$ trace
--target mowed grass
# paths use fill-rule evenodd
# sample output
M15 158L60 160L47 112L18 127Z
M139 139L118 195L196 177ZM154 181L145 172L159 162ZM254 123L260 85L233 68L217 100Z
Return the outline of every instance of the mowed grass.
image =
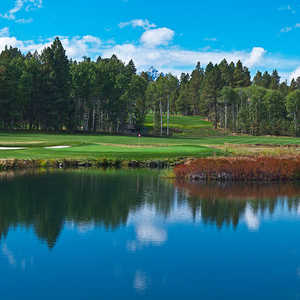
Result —
M0 159L16 158L19 159L64 159L62 158L93 159L103 158L112 159L141 160L146 159L170 159L184 157L199 157L208 156L216 154L222 154L222 151L214 148L216 146L225 144L278 144L282 145L295 144L300 144L300 138L280 137L254 137L240 136L189 138L180 138L176 137L170 138L161 138L141 137L143 138L120 136L82 135L68 135L64 134L60 135L48 134L27 134L12 133L8 134L0 134L0 147L25 147L25 150L0 150ZM70 146L70 148L62 149L45 149L46 146L63 146L61 145Z
M202 157L214 155L222 155L230 145L254 145L258 144L263 145L300 145L300 138L264 136L260 137L244 136L225 136L219 131L212 130L212 124L198 117L171 116L170 127L183 130L183 135L176 135L169 138L125 136L89 135L50 134L32 133L0 133L0 159L105 159L137 160L160 159L174 159L186 157ZM1 150L1 147L21 147L27 149L21 150ZM71 148L59 149L44 149L50 146L68 146ZM148 116L146 124L150 126L149 119L152 116ZM213 135L206 135L210 131L214 131ZM194 133L189 135L189 130Z
M215 153L221 153L221 151L195 143L191 143L178 139L136 137L116 136L86 135L69 135L63 134L59 135L47 134L27 134L12 133L8 134L0 134L0 147L21 147L27 149L21 150L0 150L0 159L9 159L11 158L22 159L100 159L104 158L109 159L137 160L154 159L170 159L182 157L200 157L212 155ZM70 148L60 149L44 149L50 146L70 146Z
M172 128L182 129L186 129L190 130L191 129L212 128L212 124L209 122L198 116L186 116L174 115L170 115L169 127ZM148 114L146 118L145 125L149 127L153 127L153 114ZM167 124L167 119L165 115L163 118L163 125L166 126Z
M217 136L222 134L219 130L214 130L212 124L208 121L198 116L190 116L170 115L169 126L170 129L177 129L173 135L174 136L181 137L185 137L190 136L188 137L210 136ZM145 121L145 127L152 131L154 125L153 114L148 114ZM167 117L165 114L163 117L163 127L166 128L167 126Z

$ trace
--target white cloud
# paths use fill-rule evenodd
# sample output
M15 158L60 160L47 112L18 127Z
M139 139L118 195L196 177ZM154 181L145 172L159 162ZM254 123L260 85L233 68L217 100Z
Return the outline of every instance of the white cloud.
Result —
M42 1L44 0L15 0L15 2L14 7L7 12L3 14L0 14L0 18L1 17L8 20L12 20L18 23L23 23L23 24L32 22L32 18L28 19L23 19L25 18L18 19L16 16L16 14L20 12L21 10L25 10L27 12L37 8L41 8L42 6Z
M244 63L249 67L251 68L252 67L258 63L260 62L264 55L265 55L266 51L264 48L258 47L254 47L252 50L248 59L246 59Z
M261 61L261 59L266 52L263 48L255 47L250 53L245 51L211 51L213 50L205 51L188 51L177 47L165 48L150 48L146 45L121 44L123 45L116 45L113 47L103 51L103 57L109 57L115 53L120 59L126 62L133 58L136 64L139 69L145 69L153 65L161 71L164 70L178 71L187 70L191 71L194 67L197 61L200 61L203 66L210 62L217 63L221 62L225 57L228 61L232 61L236 62L240 60L244 63L250 63L251 67L261 65L268 62L268 60Z
M271 70L276 66L283 78L289 78L299 74L299 69L295 70L296 66L300 66L300 59L288 59L269 53L262 47L255 47L248 51L220 51L209 48L196 51L186 50L176 46L168 46L174 35L174 31L166 28L160 28L152 30L146 30L142 36L140 43L115 44L114 40L103 41L98 37L90 35L70 37L62 36L60 38L68 56L77 60L81 60L84 55L94 59L100 56L105 58L110 57L115 53L120 59L126 63L133 59L139 72L153 66L161 72L167 73L171 72L176 75L180 75L183 72L191 72L195 66L196 62L200 61L202 66L206 65L210 62L217 63L221 62L225 57L228 62L236 62L240 60L254 71L259 67L262 71ZM9 30L6 26L5 28L0 29L0 52L6 46L18 47L22 52L35 51L39 52L53 42L54 37L36 41L32 40L20 40L9 34Z
M291 73L290 76L289 80L292 81L290 80L295 79L296 80L299 76L300 78L300 67L299 67Z
M102 45L102 43L100 39L96 37L89 35L87 35L82 37L80 36L76 36L71 38L67 37L62 37L60 38L68 56L78 60L81 60L83 56L90 56L94 57L98 55L100 55L100 49Z
M288 6L283 6L278 9L280 11L288 11L292 13L293 14L297 13L296 12L295 8L294 10L293 7L290 5L286 5Z
M146 30L148 30L152 28L154 28L157 26L154 24L149 22L149 20L145 19L146 20L140 19L137 19L126 22L121 22L119 25L120 28L125 28L123 27L131 26L135 28L136 27L141 27L145 29Z
M21 18L22 19L18 19L14 22L22 24L27 24L33 22L33 19L31 18L27 19Z
M10 36L9 35L9 28L7 27L3 27L5 28L0 29L0 37Z
M295 29L296 29L300 28L300 23L297 23L293 26L289 26L285 27L280 30L281 33L287 33Z
M68 56L74 59L81 60L85 56L92 56L93 58L101 54L101 49L106 46L99 38L89 35L84 36L67 37L61 36L59 37L65 49ZM4 28L0 30L0 52L7 46L18 47L22 52L32 52L36 51L40 52L46 47L50 46L53 41L55 37L52 37L45 40L39 42L31 41L23 41L19 40L15 37L10 37L8 28ZM110 43L113 41L109 41Z
M155 47L161 45L168 45L171 40L173 39L175 32L169 28L163 27L164 28L160 28L149 30L143 33L140 40L145 46L150 47Z
M217 40L217 38L205 38L204 41L209 41L216 42Z

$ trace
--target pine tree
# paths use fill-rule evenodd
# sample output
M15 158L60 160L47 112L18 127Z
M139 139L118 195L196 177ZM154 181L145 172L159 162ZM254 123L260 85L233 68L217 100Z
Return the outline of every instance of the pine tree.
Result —
M191 77L189 84L190 93L191 101L190 99L191 108L191 112L195 115L199 114L200 94L200 90L203 82L204 72L200 65L199 61L194 71L192 72Z
M262 82L261 86L267 89L270 88L271 81L271 77L269 73L266 70L263 74L262 79L261 83Z
M278 73L276 69L272 72L269 88L275 90L279 88L280 82L280 75L279 77Z
M238 61L235 67L233 75L233 87L246 87L250 85L251 83L250 79L250 75L249 71L246 67L244 68L241 61Z
M47 78L44 87L44 95L46 104L44 108L44 126L48 129L61 130L63 127L68 125L66 121L68 119L69 111L71 103L70 98L70 91L71 87L70 83L70 65L64 49L59 38L56 38L50 47L46 48L42 53L41 58L43 65L43 70Z
M228 86L232 87L233 85L233 80L234 66L233 69L228 64L226 59L224 59L219 65L219 70L220 68L222 78L222 82L224 86Z
M259 71L258 70L254 78L253 79L253 84L257 86L261 86L263 85L262 80L262 73Z
M205 77L203 85L202 95L203 99L207 104L209 111L210 118L213 120L214 126L216 129L218 126L218 109L217 105L218 99L219 94L222 87L222 81L221 72L218 66L216 64L215 66L211 63L209 63L206 68L205 73Z

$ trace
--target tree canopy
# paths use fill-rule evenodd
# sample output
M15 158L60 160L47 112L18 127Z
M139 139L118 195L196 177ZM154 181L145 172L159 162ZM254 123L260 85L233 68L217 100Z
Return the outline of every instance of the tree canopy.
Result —
M285 81L281 82L277 70L274 69L272 73L258 71L252 80L248 69L240 60L236 63L223 60L218 64L209 63L204 70L199 61L191 74L182 73L179 79L171 74L160 74L153 68L139 74L132 59L126 64L114 55L110 58L99 58L94 61L86 56L79 62L69 59L60 40L56 38L52 44L41 52L23 54L18 48L7 47L0 53L0 129L13 129L55 131L75 131L121 133L133 129L137 131L143 130L146 114L152 112L154 120L154 131L159 135L170 135L168 123L171 114L194 115L201 115L213 122L215 128L221 127L234 132L253 134L298 134L298 96L300 89L300 77L289 84ZM163 126L162 117L167 118L167 127Z

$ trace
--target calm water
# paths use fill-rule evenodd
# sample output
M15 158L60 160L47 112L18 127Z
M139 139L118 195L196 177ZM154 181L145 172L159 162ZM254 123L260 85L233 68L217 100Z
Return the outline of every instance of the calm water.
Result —
M300 299L300 185L290 184L275 185L233 184L229 185L215 184L196 185L170 182L158 177L158 173L150 171L96 171L90 170L27 174L1 173L0 181L0 300L21 299L90 299L252 299Z

